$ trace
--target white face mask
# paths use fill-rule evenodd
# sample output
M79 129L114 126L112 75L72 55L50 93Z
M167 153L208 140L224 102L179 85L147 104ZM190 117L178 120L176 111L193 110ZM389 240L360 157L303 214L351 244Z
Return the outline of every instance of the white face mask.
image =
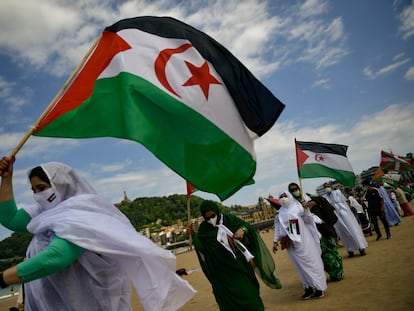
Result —
M330 187L329 187L325 188L325 189L327 193L331 193L332 192L332 188Z
M216 226L217 222L217 214L216 216L207 220L207 222L214 226Z
M301 191L297 190L292 193L295 197L299 197L301 193L299 192Z
M34 193L34 198L37 203L44 209L47 210L52 208L59 204L61 202L60 198L56 193L53 188L49 188L45 190L37 193Z
M288 205L289 201L289 198L287 197L283 197L279 199L279 200L282 205Z

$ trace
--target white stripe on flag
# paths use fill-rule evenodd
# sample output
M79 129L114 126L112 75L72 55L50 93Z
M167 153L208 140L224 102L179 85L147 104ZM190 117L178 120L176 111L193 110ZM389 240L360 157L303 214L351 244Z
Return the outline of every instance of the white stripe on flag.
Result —
M303 164L303 165L312 164L318 164L323 165L330 168L335 169L346 171L353 171L353 170L349 161L346 157L340 155L329 153L316 153L306 150L302 151L307 154L309 156Z
M253 140L257 138L257 135L248 129L241 118L233 100L220 76L215 70L213 65L209 63L210 74L222 83L220 84L210 84L208 101L204 96L203 93L198 86L185 87L181 86L191 77L191 73L186 66L184 61L188 61L197 66L201 66L206 61L198 52L194 47L187 49L185 52L173 55L166 65L165 70L168 81L173 89L179 93L180 97L178 97L167 90L159 81L155 74L154 67L154 62L161 50L168 49L173 49L190 42L188 40L165 38L154 35L135 29L125 29L116 33L125 40L133 48L117 54L109 65L102 73L99 78L113 77L124 71L142 77L154 85L199 113L218 127L251 154L254 159L256 158L254 149ZM127 69L124 64L128 64Z

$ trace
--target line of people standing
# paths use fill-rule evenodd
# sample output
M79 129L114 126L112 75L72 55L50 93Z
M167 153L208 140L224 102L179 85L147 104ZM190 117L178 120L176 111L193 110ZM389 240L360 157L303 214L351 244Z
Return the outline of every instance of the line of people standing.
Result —
M362 257L366 255L367 244L361 225L351 209L355 209L356 214L363 212L364 208L358 202L351 189L347 189L348 198L338 189L333 189L332 183L324 183L325 194L320 196L303 193L297 183L289 183L288 190L279 192L278 200L269 197L269 201L278 211L274 221L274 235L273 252L286 249L289 257L301 281L304 291L301 299L323 298L328 287L327 281L341 281L345 276L342 259L339 253L337 240L339 239L347 251L350 258L354 257L357 250ZM247 309L252 310L264 310L263 302L260 296L259 285L256 276L260 277L269 288L281 288L281 284L274 274L275 265L263 241L250 225L232 214L222 213L216 202L205 200L200 207L201 214L204 219L197 233L190 228L198 258L203 271L212 285L213 293L221 310ZM383 237L379 230L377 218L382 220L388 239L392 238L384 209L384 201L381 192L368 183L366 189L365 200L367 201L370 217L377 233L377 241ZM389 213L389 217L394 217L395 225L399 224L399 218Z
M367 242L360 226L349 207L346 199L340 190L333 190L330 183L325 183L326 196L313 196L303 193L297 183L290 183L287 191L283 191L279 194L280 208L275 218L275 226L273 251L286 249L293 265L301 280L304 290L302 299L306 300L312 298L322 298L328 286L325 271L329 276L329 281L339 281L343 279L344 275L343 263L335 241L339 237L347 250L349 257L354 257L354 252L358 250L361 256L366 255Z

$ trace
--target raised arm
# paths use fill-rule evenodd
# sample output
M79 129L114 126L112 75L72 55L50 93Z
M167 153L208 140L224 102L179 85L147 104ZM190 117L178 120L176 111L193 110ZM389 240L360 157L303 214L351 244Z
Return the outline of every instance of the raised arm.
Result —
M0 161L0 171L1 175L0 192L0 203L8 201L13 200L13 186L12 182L13 174L13 170L14 158L10 159L6 158L8 157L3 157Z

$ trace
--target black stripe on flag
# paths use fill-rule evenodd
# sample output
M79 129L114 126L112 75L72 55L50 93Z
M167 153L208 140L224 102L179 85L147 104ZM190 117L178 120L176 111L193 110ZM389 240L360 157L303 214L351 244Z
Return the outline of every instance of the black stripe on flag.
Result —
M314 142L310 142L296 141L296 143L299 149L303 151L307 150L312 152L315 153L328 153L340 155L346 157L348 146L344 145L334 144L329 144Z

